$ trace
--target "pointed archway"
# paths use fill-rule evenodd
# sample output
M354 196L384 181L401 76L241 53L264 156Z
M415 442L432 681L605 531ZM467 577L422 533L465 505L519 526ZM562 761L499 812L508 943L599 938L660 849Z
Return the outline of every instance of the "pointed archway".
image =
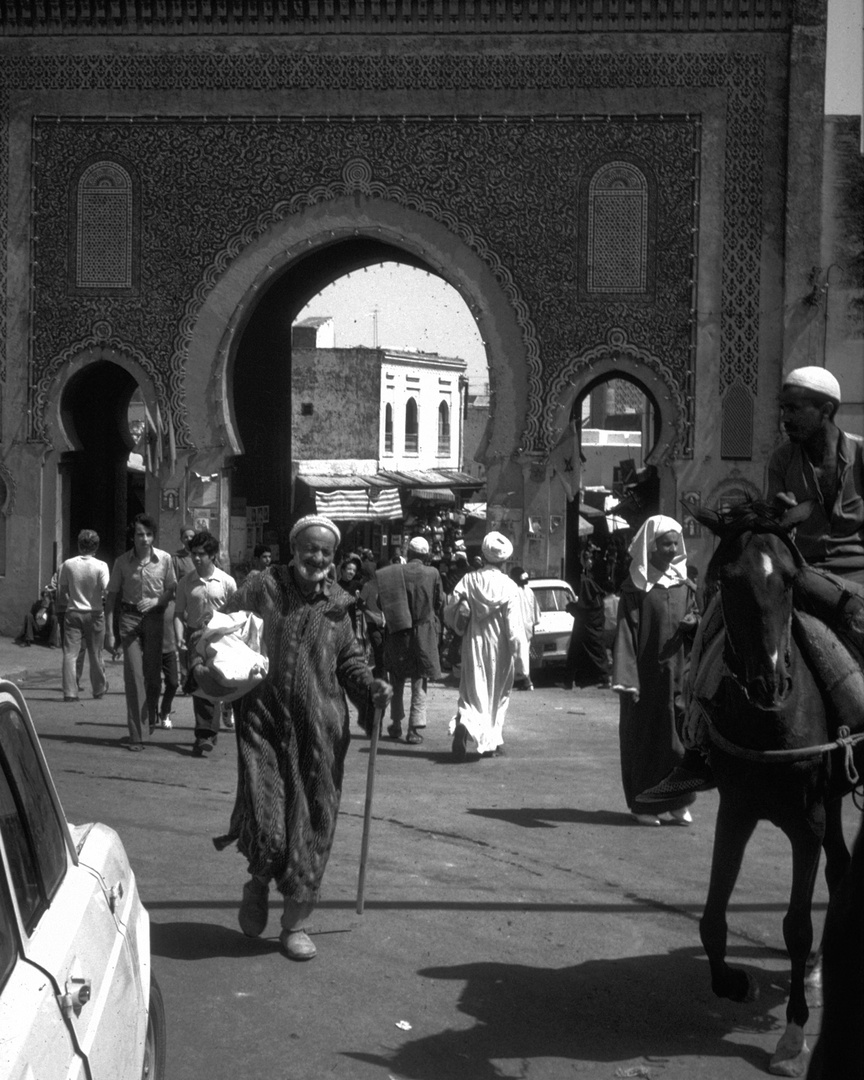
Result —
M138 391L151 415L156 415L155 388L138 363L127 355L105 348L88 350L63 368L52 390L47 426L53 448L58 454L58 506L60 511L56 532L60 558L77 552L76 537L82 528L96 529L100 537L99 557L111 561L127 548L127 525L135 514L149 509L146 474L129 469L129 456L135 445L129 425L129 405Z

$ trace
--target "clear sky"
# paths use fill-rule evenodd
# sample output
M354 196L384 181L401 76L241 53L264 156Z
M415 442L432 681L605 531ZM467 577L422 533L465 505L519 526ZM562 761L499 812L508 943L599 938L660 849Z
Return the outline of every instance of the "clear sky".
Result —
M385 263L347 275L320 292L300 314L297 320L313 316L333 317L336 347L375 344L373 310L377 308L378 343L381 347L432 352L467 360L467 373L472 385L489 380L484 346L472 316L459 294L440 278L420 270L395 263ZM864 106L862 79L864 5L861 0L829 0L825 108L826 114L860 115Z
M436 352L443 356L463 358L468 363L467 374L472 386L479 382L488 382L486 354L476 323L459 293L440 278L425 271L392 262L388 262L348 274L323 290L298 315L297 320L315 316L328 316L334 319L335 344L337 348L375 345L373 310L377 308L378 345L383 348Z

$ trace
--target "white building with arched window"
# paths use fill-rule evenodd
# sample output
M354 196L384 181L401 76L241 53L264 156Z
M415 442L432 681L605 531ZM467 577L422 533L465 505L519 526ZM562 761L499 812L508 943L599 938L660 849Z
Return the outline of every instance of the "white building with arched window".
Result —
M465 498L474 495L484 482L460 470L467 451L464 445L464 418L467 389L466 360L430 353L358 347L334 348L331 319L311 318L295 324L292 331L291 460L294 514L313 511L325 513L346 526L350 541L372 547L376 555L389 553L388 543L400 544L403 523L459 510ZM475 446L466 448L472 459Z
M464 392L466 361L418 352L384 350L381 371L381 419L380 460L382 469L460 469L462 460L462 396Z

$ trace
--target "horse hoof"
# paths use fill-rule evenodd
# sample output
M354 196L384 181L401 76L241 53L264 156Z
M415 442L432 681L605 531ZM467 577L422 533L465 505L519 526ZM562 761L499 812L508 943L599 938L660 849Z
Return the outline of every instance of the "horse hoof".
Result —
M729 969L727 974L723 981L722 985L715 983L712 987L716 996L726 998L737 1003L753 1002L759 999L760 995L759 984L751 973L735 969Z
M790 1023L780 1040L769 1065L769 1074L787 1077L805 1077L808 1068L811 1051L805 1039L803 1029L798 1025Z

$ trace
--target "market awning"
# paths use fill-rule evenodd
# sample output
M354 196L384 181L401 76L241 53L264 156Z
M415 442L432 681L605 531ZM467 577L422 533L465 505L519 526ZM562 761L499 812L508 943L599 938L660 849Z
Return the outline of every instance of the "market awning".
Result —
M594 526L580 514L578 517L578 534L581 536L586 535L594 531Z
M437 488L432 487L428 488L411 488L409 493L411 498L429 502L453 504L457 501L454 492L448 488Z
M363 488L325 491L319 490L314 491L316 511L337 521L389 521L401 519L403 515L398 489Z
M456 489L476 490L484 486L485 481L458 470L445 469L427 470L383 470L377 474L377 479L414 490L422 488L447 488L452 492Z
M296 477L297 482L305 486L314 500L316 511L338 521L389 521L401 519L403 515L398 488L376 476L367 476L355 474L301 474Z

